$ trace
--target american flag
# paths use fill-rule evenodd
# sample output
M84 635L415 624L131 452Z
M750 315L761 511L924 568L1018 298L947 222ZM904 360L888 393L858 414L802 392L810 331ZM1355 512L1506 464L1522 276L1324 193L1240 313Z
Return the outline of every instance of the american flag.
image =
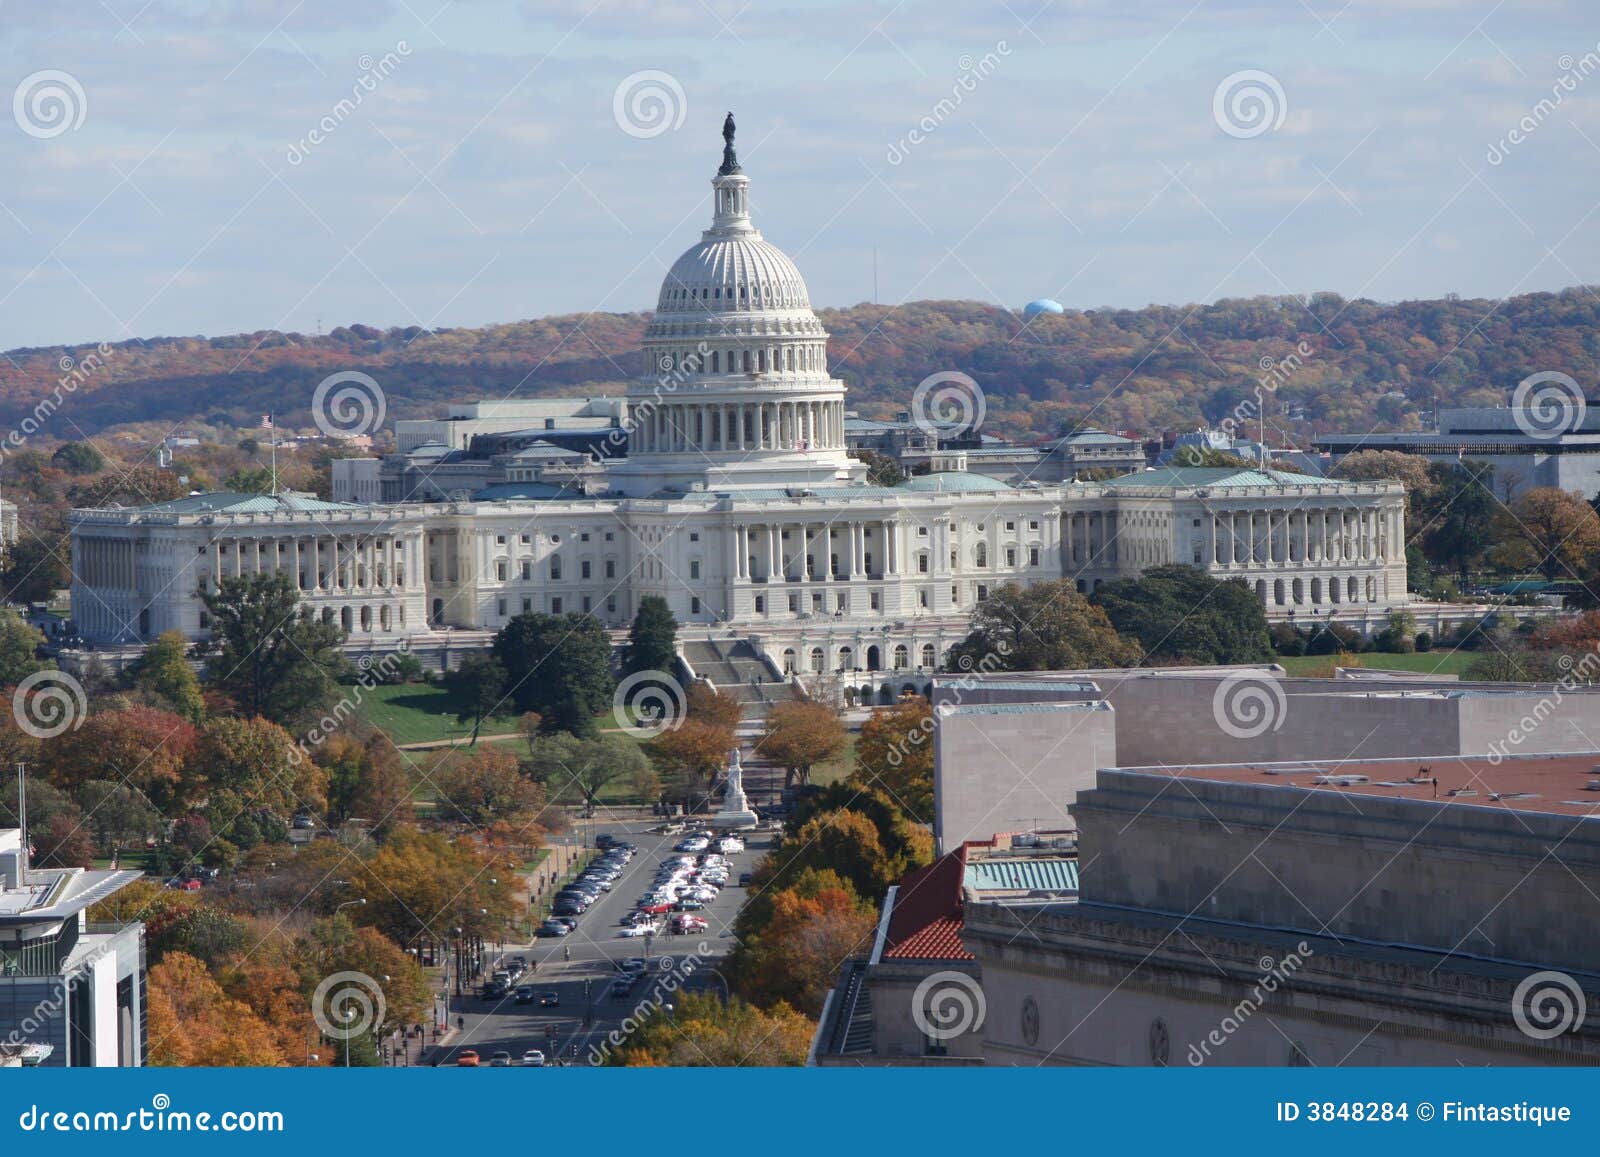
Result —
M262 414L261 424L261 428L268 429L273 428L273 418L271 413Z

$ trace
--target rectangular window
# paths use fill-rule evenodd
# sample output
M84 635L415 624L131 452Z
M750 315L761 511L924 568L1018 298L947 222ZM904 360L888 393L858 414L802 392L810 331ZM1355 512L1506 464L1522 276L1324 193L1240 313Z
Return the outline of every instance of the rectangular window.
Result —
M928 591L924 589L918 591L919 601L919 606L924 609L929 608L929 598Z
M523 613L531 613L532 609L531 600L530 598L524 597L521 601L521 609Z
M988 587L982 583L977 586L977 601L981 602L986 600L988 596Z
M584 542L588 542L590 537L588 533L586 532L580 534L580 541Z
M616 610L616 602L615 597L608 597L606 603L606 609L608 614L615 614Z
M1006 564L1008 568L1014 568L1016 565L1016 549L1008 547L1006 550Z
M881 609L881 602L879 592L874 591L869 594L870 604L870 609L876 611Z
M552 581L558 581L562 578L561 563L559 557L552 557L550 565L550 573Z
M551 600L551 613L557 615L562 614L563 605L563 601L561 597L553 597Z
M606 560L604 566L604 574L607 579L611 579L615 577L615 564L614 560Z
M506 600L502 598L497 600L497 615L503 618L506 614Z
M923 553L918 556L918 572L925 574L929 572L929 558L927 554Z
M699 614L701 608L700 599L696 597L691 599L691 614Z
M496 545L505 546L507 540L505 535L501 534L496 536Z
M701 539L698 532L691 532L689 536L690 542L697 542Z
M585 615L591 611L591 598L588 596L584 596L582 600L582 608Z
M530 542L530 535L525 533L520 535L520 543L527 546Z
M1039 530L1040 526L1038 520L1029 520L1029 530L1034 531Z
M918 526L918 537L928 537L929 533L929 528L925 526Z
M505 581L507 577L507 569L506 564L503 560L496 562L496 577L497 581Z
M1008 531L1014 531L1016 527L1015 521L1007 520L1005 523L1005 529Z
M526 582L532 580L532 564L531 560L524 560L521 565L521 579Z
M754 600L754 609L757 614L765 614L765 597L757 595Z
M1029 547L1029 565L1033 567L1039 566L1040 562L1040 552L1037 546Z
M591 577L591 563L587 559L580 562L580 568L581 578L588 579Z
M691 560L689 578L692 580L698 580L700 577L700 564L699 560Z
M788 608L790 614L798 614L798 596L791 593L788 597Z

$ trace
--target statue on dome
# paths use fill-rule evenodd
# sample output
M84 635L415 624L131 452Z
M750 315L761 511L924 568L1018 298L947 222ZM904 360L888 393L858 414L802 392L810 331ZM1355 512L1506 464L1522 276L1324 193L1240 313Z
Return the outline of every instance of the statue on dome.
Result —
M725 142L724 146L722 163L718 171L719 175L727 175L741 171L734 147L734 139L736 127L733 115L730 110L725 119L722 130L722 135Z

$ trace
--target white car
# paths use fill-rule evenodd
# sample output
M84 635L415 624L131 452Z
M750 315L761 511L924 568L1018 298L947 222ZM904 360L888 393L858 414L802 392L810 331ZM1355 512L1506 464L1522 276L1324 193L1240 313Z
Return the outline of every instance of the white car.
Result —
M619 937L628 938L633 938L656 935L659 931L659 925L654 922L646 922L623 928L618 933Z
M542 1051L535 1049L531 1049L524 1052L521 1058L521 1065L525 1067L545 1067L545 1057Z

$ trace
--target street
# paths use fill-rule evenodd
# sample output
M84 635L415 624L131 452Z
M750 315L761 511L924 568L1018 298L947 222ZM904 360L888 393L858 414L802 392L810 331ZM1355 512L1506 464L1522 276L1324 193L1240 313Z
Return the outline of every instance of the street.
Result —
M652 938L623 938L620 921L651 885L660 862L673 855L672 846L681 836L652 835L645 830L660 821L650 820L627 824L592 823L590 834L605 832L636 844L638 852L615 883L579 920L578 928L567 937L538 939L531 945L505 945L497 955L522 955L537 966L518 981L540 993L557 992L560 1004L551 1008L515 1003L514 993L490 1001L478 996L476 985L462 997L450 996L449 1024L454 1028L460 1016L466 1027L446 1043L429 1050L426 1063L453 1064L461 1049L475 1049L485 1066L495 1051L506 1050L517 1063L526 1049L541 1049L548 1063L589 1063L591 1049L601 1049L608 1034L643 1002L648 1002L664 977L681 990L719 990L725 986L717 971L731 944L731 927L746 894L737 882L771 846L774 834L748 835L744 853L729 856L729 882L699 914L709 924L705 932L679 935L664 932ZM647 977L624 996L613 996L609 990L620 960L643 957L649 965ZM699 957L686 972L683 963L690 956ZM592 1008L591 1023L585 1028L585 1013Z

